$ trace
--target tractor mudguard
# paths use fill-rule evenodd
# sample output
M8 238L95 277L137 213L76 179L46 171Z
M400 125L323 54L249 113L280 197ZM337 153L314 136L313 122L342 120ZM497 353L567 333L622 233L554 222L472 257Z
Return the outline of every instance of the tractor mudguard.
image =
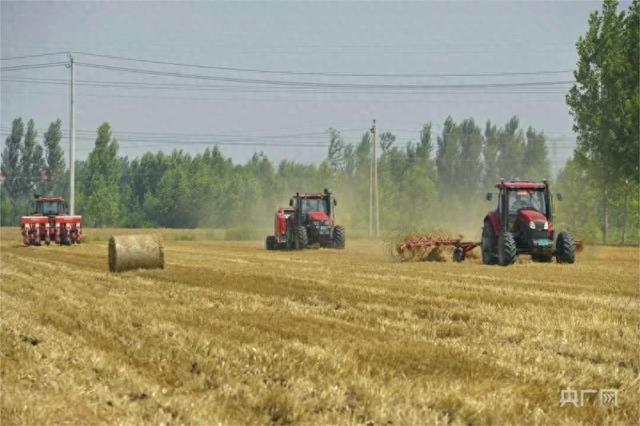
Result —
M500 224L500 220L498 212L495 210L487 214L487 215L484 220L490 222L495 236L498 237L502 234L502 228Z

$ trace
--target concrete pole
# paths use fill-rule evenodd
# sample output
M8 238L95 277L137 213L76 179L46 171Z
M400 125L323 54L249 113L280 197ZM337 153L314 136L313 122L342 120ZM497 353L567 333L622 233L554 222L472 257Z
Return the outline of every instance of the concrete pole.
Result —
M374 130L373 127L370 129L369 142L369 154L370 162L369 185L369 238L373 237L373 205L374 207L373 196L374 192L373 185L373 162L374 164L373 155L373 145L375 144L373 141L373 134Z
M75 104L74 106L75 100L74 61L73 56L69 52L69 64L68 66L70 70L70 119L69 142L69 159L70 181L70 195L69 199L70 215L75 215Z
M377 148L377 137L375 123L375 119L373 127L374 131L373 133L374 151L374 186L375 208L375 235L377 239L380 234L380 225L379 196L378 173L377 156L376 152Z
M375 210L375 238L379 237L380 230L379 209L379 203L378 180L378 175L377 158L376 151L377 147L376 132L376 121L374 118L372 127L373 139L373 159L374 165L373 169L374 181L374 188Z

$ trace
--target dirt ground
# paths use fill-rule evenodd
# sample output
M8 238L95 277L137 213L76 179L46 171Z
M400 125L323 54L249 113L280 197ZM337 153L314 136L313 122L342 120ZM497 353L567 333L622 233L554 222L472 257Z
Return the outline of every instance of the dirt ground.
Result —
M463 424L638 424L640 387L639 334L639 248L586 247L574 265L538 264L525 260L507 268L483 266L477 258L461 263L390 262L383 254L382 244L350 240L345 251L322 249L299 252L266 252L260 242L166 241L166 270L108 273L106 237L115 230L88 231L93 241L75 247L22 247L16 231L3 229L0 238L0 357L1 391L0 424L164 423L169 424L351 424L385 425L446 423ZM595 403L599 395L587 392L583 403L561 405L561 390L617 389L617 405Z

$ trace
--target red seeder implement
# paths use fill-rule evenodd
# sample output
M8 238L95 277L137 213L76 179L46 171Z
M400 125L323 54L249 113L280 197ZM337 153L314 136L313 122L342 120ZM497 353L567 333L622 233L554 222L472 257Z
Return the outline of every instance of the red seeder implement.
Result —
M481 244L480 242L464 241L460 239L426 238L419 238L415 239L410 239L396 245L395 250L394 257L398 257L405 260L415 257L417 254L424 255L431 249L436 249L442 247L453 247L452 260L456 262L461 262L466 258L466 254Z

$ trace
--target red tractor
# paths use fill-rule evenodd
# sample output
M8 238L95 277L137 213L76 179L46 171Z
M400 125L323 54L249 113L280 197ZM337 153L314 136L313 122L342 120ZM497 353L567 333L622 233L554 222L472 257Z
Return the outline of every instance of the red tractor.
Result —
M502 181L495 186L499 189L497 209L488 213L484 220L482 236L482 260L484 264L497 264L506 266L514 263L518 254L530 254L533 261L538 262L550 262L555 255L557 263L567 263L571 264L575 262L576 244L572 235L566 232L559 232L556 236L552 220L552 197L547 181L538 182L534 181ZM490 201L493 195L489 192L486 198ZM560 201L562 197L557 193L557 197Z
M284 249L302 249L312 245L341 249L345 247L346 236L344 227L335 224L335 218L334 209L337 203L330 190L326 189L321 193L296 193L290 200L288 208L280 208L275 215L274 234L266 237L266 246L267 250Z
M82 238L82 216L75 215L73 216L65 214L66 208L66 204L63 198L45 198L37 196L30 204L29 214L21 217L21 228L24 245L41 245L43 241L47 246L51 241L55 241L56 243L69 245L75 243L80 243Z

